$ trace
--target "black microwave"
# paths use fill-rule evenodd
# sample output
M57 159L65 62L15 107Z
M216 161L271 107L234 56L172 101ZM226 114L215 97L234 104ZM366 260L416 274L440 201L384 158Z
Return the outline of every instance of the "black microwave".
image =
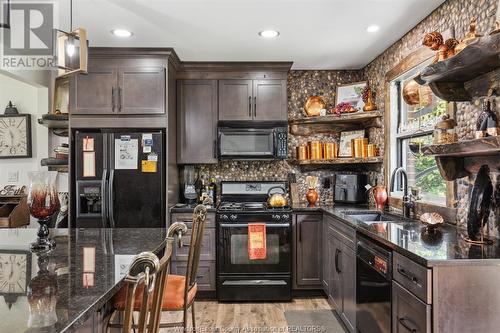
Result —
M243 160L254 159L258 160L263 159L286 159L287 155L287 138L288 128L286 124L256 123L252 122L251 124L245 124L219 123L218 130L218 156L222 159L241 159Z

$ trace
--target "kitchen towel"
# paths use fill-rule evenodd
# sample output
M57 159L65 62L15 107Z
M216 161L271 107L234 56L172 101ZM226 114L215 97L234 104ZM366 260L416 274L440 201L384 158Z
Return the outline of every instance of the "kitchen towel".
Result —
M250 260L259 260L266 259L267 255L266 242L266 224L260 224L254 223L256 224L248 224L248 254Z

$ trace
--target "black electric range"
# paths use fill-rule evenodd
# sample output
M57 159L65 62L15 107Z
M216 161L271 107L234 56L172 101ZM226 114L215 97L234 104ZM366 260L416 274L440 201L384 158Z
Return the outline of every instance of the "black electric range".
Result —
M276 208L268 207L266 202L268 190L272 187L279 186L286 188L285 182L221 182L221 203L218 207L216 216L217 228L217 292L219 301L278 301L291 299L292 233L292 211L290 207ZM248 252L248 226L253 223L266 224L266 259L250 259Z

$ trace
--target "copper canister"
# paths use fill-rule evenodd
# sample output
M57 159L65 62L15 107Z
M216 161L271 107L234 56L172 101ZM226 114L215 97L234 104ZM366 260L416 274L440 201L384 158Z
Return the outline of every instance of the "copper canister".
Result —
M308 149L307 145L301 145L297 147L296 146L297 152L297 159L300 160L307 160L308 158Z
M326 160L330 160L336 158L336 143L325 143L324 146L324 157Z
M369 150L367 150L368 144L368 138L364 138L363 140L362 149L362 157L366 158L368 155L367 151Z
M310 158L313 160L318 160L322 159L322 152L321 145L320 141L311 141L310 143L309 141L310 154Z
M375 157L376 155L376 145L374 144L368 144L367 147L367 157Z
M363 140L365 139L359 138L355 139L354 138L353 157L358 158L362 157L363 151Z

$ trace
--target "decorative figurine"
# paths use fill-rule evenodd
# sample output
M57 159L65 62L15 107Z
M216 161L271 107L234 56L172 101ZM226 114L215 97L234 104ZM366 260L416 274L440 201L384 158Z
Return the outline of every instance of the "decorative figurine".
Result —
M482 113L480 114L476 123L476 138L481 138L487 136L498 136L498 122L496 114L491 110L491 102L488 100L484 100L482 107Z
M450 118L449 114L442 115L442 121L440 121L436 124L435 129L433 135L433 144L444 144L457 142L458 138L457 134L456 134L454 129L456 125L456 121Z
M456 54L455 48L458 44L457 40L453 38L449 38L445 42L440 32L435 31L425 35L424 39L422 43L423 45L428 47L432 50L437 52L437 53L432 63L436 63L440 61L448 59Z
M374 101L374 94L368 82L362 92L362 99L365 104L363 107L363 111L372 111L377 110L377 107Z
M469 27L469 31L455 48L455 52L458 53L462 51L466 46L470 44L478 38L484 36L482 35L477 33L477 18L473 17L471 20Z
M498 21L497 20L494 24L493 28L490 32L489 35L493 35L499 33L500 31L500 22Z

